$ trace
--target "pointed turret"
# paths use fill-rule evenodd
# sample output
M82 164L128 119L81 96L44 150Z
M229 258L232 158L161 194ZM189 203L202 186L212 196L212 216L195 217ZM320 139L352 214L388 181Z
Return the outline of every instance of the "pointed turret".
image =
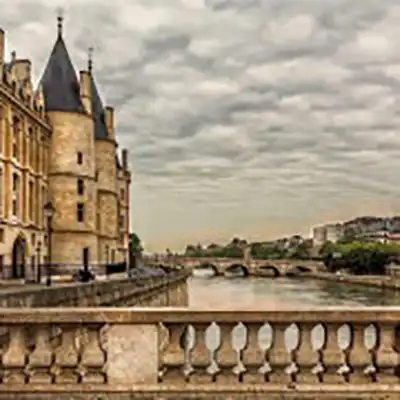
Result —
M90 75L91 81L91 105L92 115L94 123L94 131L95 139L104 139L108 138L107 127L106 123L105 110L97 88L97 86L93 74L93 61L92 56L93 52L93 48L89 48L88 70Z
M45 103L45 107L47 111L55 111L84 112L85 110L80 97L80 88L75 70L73 66L63 39L62 24L63 20L60 15L58 18L58 34L57 39L50 56L48 62L41 80Z

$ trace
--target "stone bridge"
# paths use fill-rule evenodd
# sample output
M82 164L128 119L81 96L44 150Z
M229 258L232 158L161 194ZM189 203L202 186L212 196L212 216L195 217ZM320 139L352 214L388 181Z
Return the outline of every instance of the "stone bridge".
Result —
M309 260L259 260L253 259L247 260L241 259L219 258L195 258L181 257L175 259L173 262L188 269L209 269L213 271L215 275L219 276L228 275L238 270L242 271L243 275L248 276L270 276L279 277L295 275L306 273L325 272L326 268L322 262Z

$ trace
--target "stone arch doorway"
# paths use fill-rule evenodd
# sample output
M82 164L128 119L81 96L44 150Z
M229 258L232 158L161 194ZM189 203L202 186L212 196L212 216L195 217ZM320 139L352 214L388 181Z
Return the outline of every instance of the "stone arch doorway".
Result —
M18 235L14 242L12 250L12 279L18 279L25 278L25 274L27 247L27 242L24 236Z

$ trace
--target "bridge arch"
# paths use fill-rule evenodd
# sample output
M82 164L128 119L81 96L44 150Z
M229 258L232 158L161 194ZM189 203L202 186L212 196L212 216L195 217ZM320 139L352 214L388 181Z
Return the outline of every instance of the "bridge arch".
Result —
M247 268L247 267L240 263L234 263L225 268L225 273L227 272L229 272L227 273L234 272L234 270L239 270L244 274L242 275L246 277L249 276L249 272Z
M289 268L286 274L286 276L295 276L300 275L304 273L307 273L312 272L311 268L301 265L296 265L291 268Z
M207 261L201 262L193 267L196 270L212 270L215 276L219 275L219 271L216 265L210 262Z
M271 264L264 264L260 266L259 269L261 273L272 272L274 278L279 277L281 276L281 272L275 265Z

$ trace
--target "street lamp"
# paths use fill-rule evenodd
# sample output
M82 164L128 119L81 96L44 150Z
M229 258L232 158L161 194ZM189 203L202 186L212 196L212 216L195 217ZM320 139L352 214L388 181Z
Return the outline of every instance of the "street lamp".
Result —
M47 269L46 285L49 286L51 285L51 274L50 267L51 269L52 239L52 221L55 211L53 204L49 201L44 206L44 214L46 218L47 222L47 236L48 240L47 253L47 262L46 271Z
M36 279L37 283L41 284L41 247L41 243L39 240L36 251L37 255L36 263L37 267L36 273L37 275Z

